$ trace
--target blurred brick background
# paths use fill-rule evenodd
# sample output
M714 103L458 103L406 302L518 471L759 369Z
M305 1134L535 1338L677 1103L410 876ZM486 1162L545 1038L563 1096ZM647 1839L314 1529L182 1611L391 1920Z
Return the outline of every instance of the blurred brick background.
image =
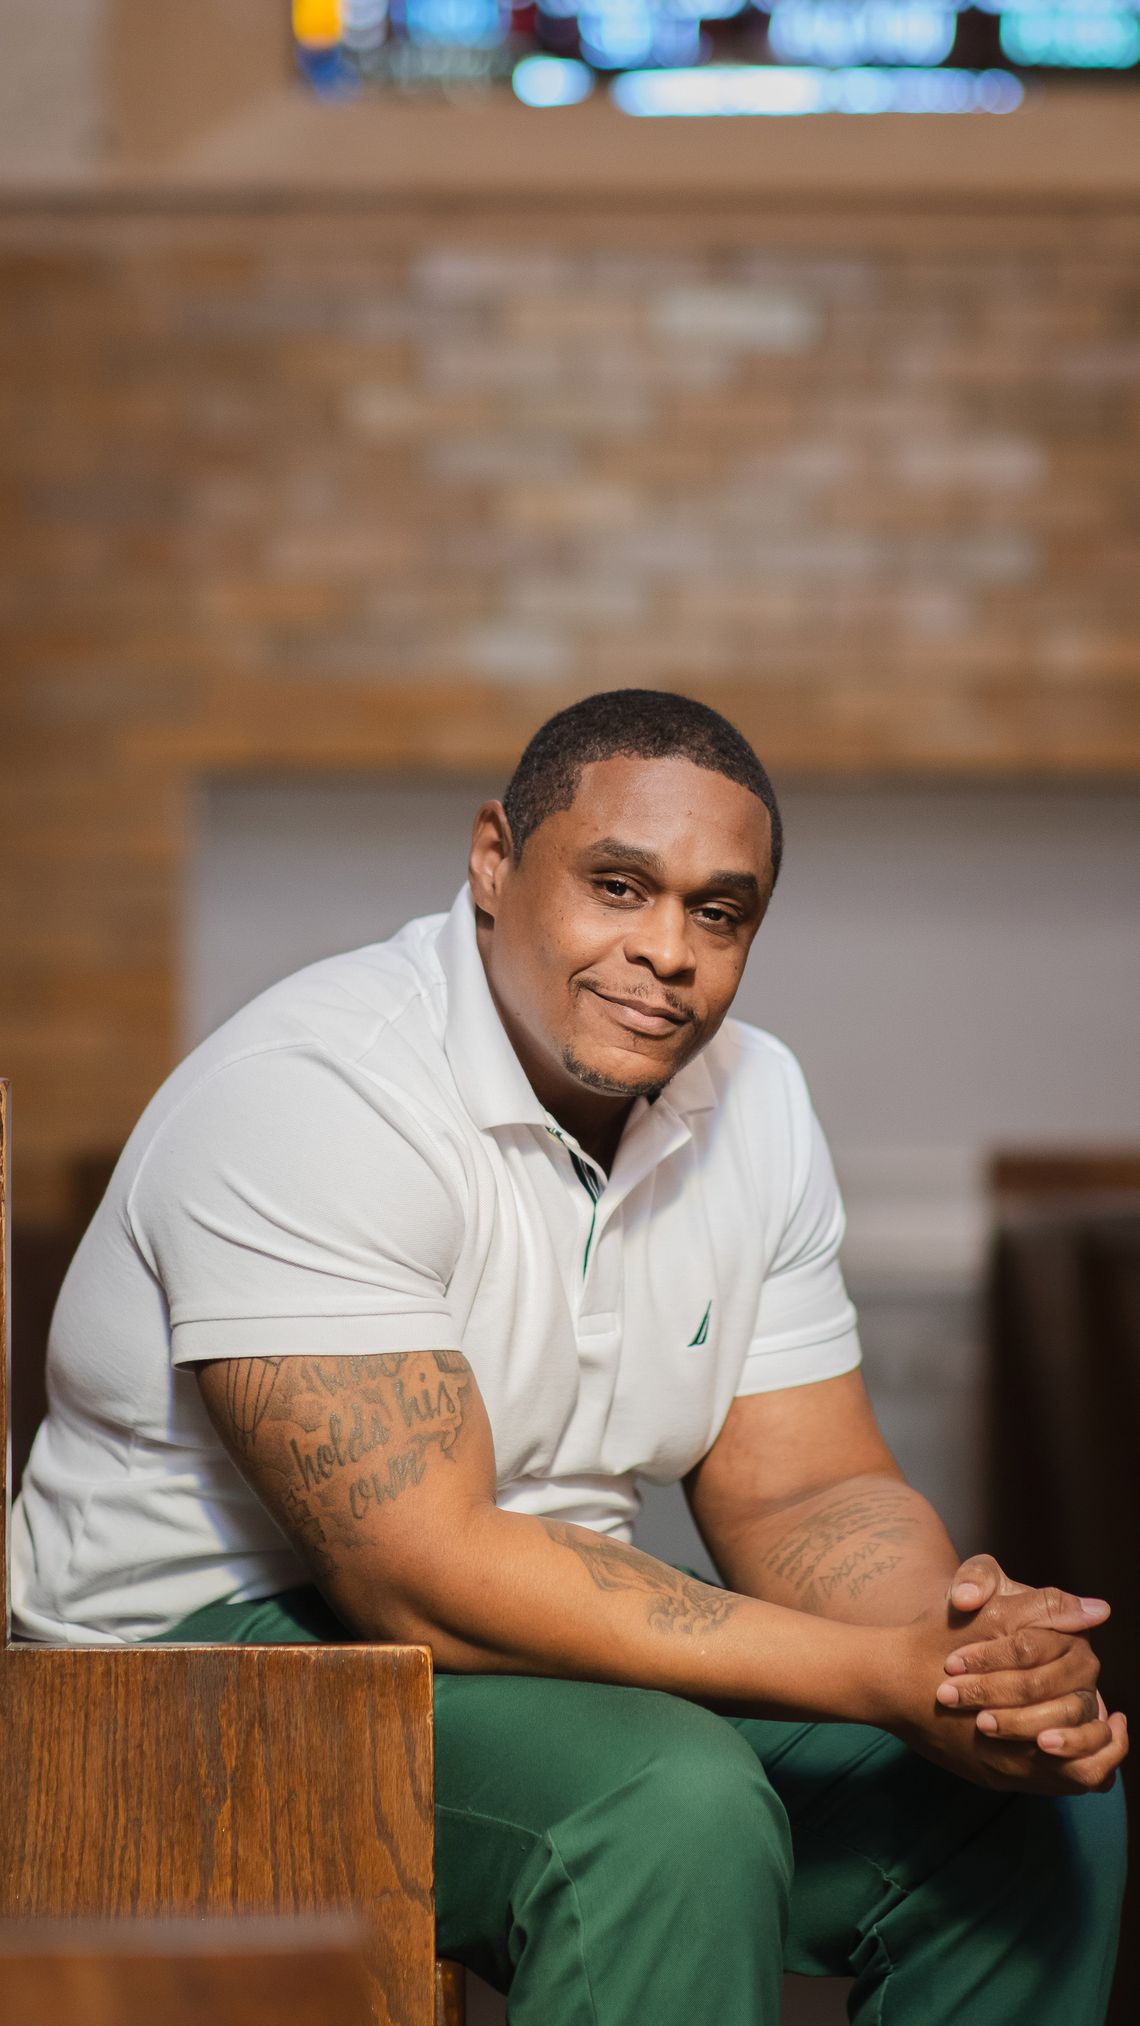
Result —
M779 773L1107 776L1140 764L1140 216L1127 208L876 211L809 207L758 220L755 207L482 210L468 217L345 205L167 209L102 202L14 209L0 220L0 407L6 445L0 597L2 631L0 1021L17 1094L21 1205L29 1215L58 1211L65 1165L78 1151L117 1145L176 1054L174 960L189 800L202 776L228 768L505 767L540 717L583 690L636 681L691 690L734 712Z

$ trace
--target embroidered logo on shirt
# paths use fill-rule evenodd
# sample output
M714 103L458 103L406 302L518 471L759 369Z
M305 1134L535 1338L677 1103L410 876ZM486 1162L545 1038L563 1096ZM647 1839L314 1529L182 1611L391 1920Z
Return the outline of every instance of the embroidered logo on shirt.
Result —
M688 1348L704 1346L708 1339L712 1302L711 1298L693 1337L689 1341Z

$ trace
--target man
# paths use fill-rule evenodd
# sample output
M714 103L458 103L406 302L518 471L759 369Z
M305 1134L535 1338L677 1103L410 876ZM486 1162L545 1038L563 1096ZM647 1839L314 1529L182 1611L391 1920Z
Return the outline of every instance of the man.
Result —
M476 818L468 887L447 918L414 922L390 943L314 966L255 1001L184 1062L143 1115L65 1286L53 1330L51 1411L37 1441L15 1524L15 1584L22 1630L40 1638L269 1640L363 1636L427 1641L436 1658L438 1945L508 1991L514 2026L776 2026L782 1968L853 1975L858 2020L1075 2026L1104 2016L1123 1868L1119 1794L1110 1792L1127 1733L1099 1698L1088 1632L1108 1606L1012 1584L988 1556L961 1566L934 1512L901 1478L862 1392L855 1325L836 1259L843 1224L835 1183L798 1068L779 1042L726 1018L780 865L779 810L756 754L724 719L689 700L633 689L585 699L539 730L505 794ZM627 1545L640 1477L683 1480L724 1589L665 1566Z

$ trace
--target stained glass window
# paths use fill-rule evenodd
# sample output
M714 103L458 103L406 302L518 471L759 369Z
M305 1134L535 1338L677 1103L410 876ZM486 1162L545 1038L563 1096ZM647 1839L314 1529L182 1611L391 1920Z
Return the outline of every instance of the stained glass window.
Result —
M345 95L373 88L435 92L510 84L525 104L545 109L574 104L607 85L615 104L634 115L800 115L813 112L1012 112L1022 101L1027 80L1140 72L1140 0L946 0L643 0L537 0L537 4L512 4L512 0L293 0L293 34L299 69L313 90Z

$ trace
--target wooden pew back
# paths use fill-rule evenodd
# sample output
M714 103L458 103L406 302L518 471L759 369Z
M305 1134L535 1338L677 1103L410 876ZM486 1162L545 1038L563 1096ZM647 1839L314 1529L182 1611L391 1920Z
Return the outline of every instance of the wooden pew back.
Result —
M0 1669L0 1736L4 1738L5 1794L0 1816L0 1919L356 1914L364 1921L370 2000L375 2026L433 2026L436 1997L433 1918L431 1663L427 1648L384 1645L217 1647L144 1646L44 1647L12 1641L8 1578L10 1317L8 1270L10 1119L9 1088L0 1082L0 1306L4 1353L0 1391L0 1566L4 1611Z

